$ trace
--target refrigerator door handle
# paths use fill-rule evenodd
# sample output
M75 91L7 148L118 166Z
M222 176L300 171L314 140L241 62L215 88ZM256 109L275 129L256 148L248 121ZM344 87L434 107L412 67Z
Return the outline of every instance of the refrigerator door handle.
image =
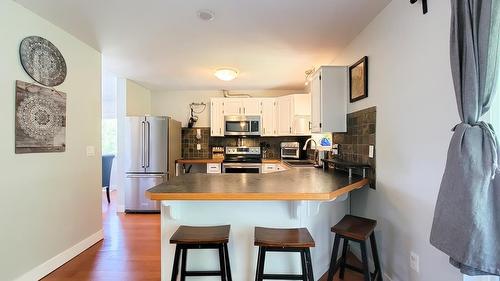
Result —
M145 136L145 121L141 121L141 127L142 141L141 158L141 167L144 168L145 168L145 163L146 165L145 158L145 141L146 143Z
M151 130L151 126L149 121L146 121L147 125L147 143L146 158L147 156L146 168L149 168L150 166L150 148Z

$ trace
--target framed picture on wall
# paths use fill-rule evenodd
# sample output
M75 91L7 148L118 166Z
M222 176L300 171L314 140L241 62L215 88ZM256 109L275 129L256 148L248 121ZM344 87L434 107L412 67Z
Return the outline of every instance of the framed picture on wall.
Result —
M352 103L365 98L368 97L368 57L366 56L351 66L349 68L349 72L350 102Z

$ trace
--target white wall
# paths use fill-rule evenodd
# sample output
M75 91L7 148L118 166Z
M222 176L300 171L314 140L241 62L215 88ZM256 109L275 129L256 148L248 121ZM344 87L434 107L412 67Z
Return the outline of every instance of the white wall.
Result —
M181 122L183 127L187 127L187 123L190 117L190 109L189 104L193 102L198 103L205 102L207 106L204 112L198 115L200 117L195 127L210 127L210 98L217 97L223 97L222 91L169 91L167 92L153 92L151 98L151 111L152 115L164 115L169 116ZM300 93L296 91L280 90L270 90L268 91L231 91L230 94L247 94L253 97L272 97Z
M428 15L423 15L420 6L397 0L390 3L374 20L332 63L338 65L350 65L365 55L369 56L369 98L349 105L349 112L377 105L377 134L376 145L377 167L377 190L362 190L353 195L353 208L355 214L376 218L379 223L377 232L384 270L393 281L448 281L461 280L461 274L448 263L448 257L430 245L429 238L435 204L445 163L447 150L451 136L451 128L459 121L453 89L449 58L450 1L432 1ZM414 272L409 269L410 251L415 251L420 257L420 274Z
M127 79L125 83L126 83L126 110L127 116L147 115L150 114L151 108L151 91L148 89L132 81Z
M12 1L0 1L0 103L0 159L1 178L0 189L2 201L0 205L0 280L13 280L28 272L21 280L38 280L46 269L57 264L57 259L41 267L38 266L89 237L102 237L101 228L101 187L100 131L101 109L100 92L101 58L99 53L62 30L41 18ZM19 44L25 36L37 35L47 38L59 48L66 60L68 71L66 82L55 88L67 93L66 153L29 154L19 155L14 154L15 98L15 80L33 81L24 71L19 61ZM96 157L86 157L86 145L94 146L96 150Z

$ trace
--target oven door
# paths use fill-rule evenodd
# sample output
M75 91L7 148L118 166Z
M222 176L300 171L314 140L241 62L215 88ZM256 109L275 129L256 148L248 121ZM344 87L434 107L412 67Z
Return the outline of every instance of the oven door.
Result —
M299 148L286 147L282 147L284 148L281 148L281 157L284 158L290 158L299 159L300 157L299 152Z
M257 163L223 163L223 172L226 173L261 173L262 165L263 164Z

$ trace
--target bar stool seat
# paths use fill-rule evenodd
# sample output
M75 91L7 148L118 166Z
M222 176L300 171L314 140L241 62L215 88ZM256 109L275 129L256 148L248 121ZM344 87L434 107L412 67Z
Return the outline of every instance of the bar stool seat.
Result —
M331 231L335 233L334 245L333 248L327 281L332 281L334 276L338 269L340 269L339 278L342 279L344 278L345 267L361 273L364 275L364 281L373 281L371 280L383 281L374 231L377 223L376 221L371 219L349 215L346 215L341 221L331 228ZM348 264L347 263L347 250L349 241L355 242L360 244L363 266L361 269ZM366 242L369 238L375 267L375 271L372 273L369 271L367 255L367 249ZM344 240L341 258L337 260L340 242L340 238Z
M260 281L265 279L284 280L292 280L315 281L313 275L312 262L310 252L310 247L314 247L315 243L309 231L305 228L282 229L255 227L254 246L259 246L259 250L255 280ZM300 275L286 274L265 274L264 271L266 252L297 252L301 254L302 274Z
M315 247L315 243L309 231L305 228L283 229L266 228L262 227L255 227L255 235L254 244L255 246L278 247L287 247L304 248Z
M201 227L189 226L180 226L172 236L170 240L170 244L176 244L175 254L171 280L176 281L179 270L179 264L182 253L181 270L181 281L184 281L187 276L221 276L221 281L232 281L229 257L227 244L229 240L230 225L224 225L222 226ZM186 271L188 249L217 249L219 253L219 258L220 270L206 271Z
M368 238L374 230L377 224L378 223L374 220L366 218L349 215L346 215L341 221L331 228L331 231L340 235L356 240L367 240Z
M206 227L184 226L180 226L173 235L170 240L170 244L199 244L201 240L205 244L215 244L228 243L229 239L230 225L225 225L221 226Z

